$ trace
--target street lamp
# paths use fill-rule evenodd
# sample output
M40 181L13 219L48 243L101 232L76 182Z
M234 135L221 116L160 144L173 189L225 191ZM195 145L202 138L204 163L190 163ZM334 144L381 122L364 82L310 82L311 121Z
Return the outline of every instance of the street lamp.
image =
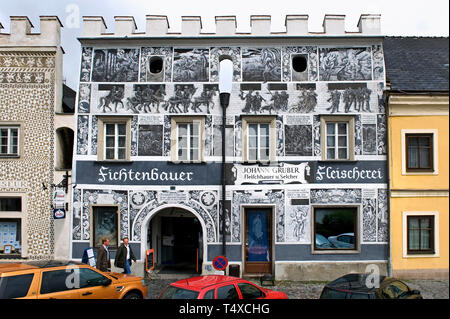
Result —
M219 84L220 102L222 109L222 170L221 174L222 186L222 206L221 210L222 214L221 223L222 227L222 255L226 257L226 243L225 228L226 224L225 207L225 202L226 182L225 178L226 176L225 159L226 161L225 152L225 143L226 139L225 135L226 129L226 108L228 107L232 88L233 64L230 58L225 58L220 61L219 68Z

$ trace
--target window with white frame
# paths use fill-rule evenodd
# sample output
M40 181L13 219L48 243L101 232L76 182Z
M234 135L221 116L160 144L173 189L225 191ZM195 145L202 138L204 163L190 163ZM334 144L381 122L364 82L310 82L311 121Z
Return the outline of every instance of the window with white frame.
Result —
M345 116L326 116L321 118L322 138L322 158L325 160L354 160L354 118Z
M248 116L242 118L243 140L243 160L247 162L267 162L276 160L276 138L275 134L276 128L276 118L272 116Z
M131 120L127 118L99 117L99 123L98 127L99 131L98 144L98 156L99 160L105 160L110 161L119 160L129 160L130 156L130 148L131 140L130 136L131 124Z
M191 162L199 162L203 161L204 121L204 117L179 117L175 116L171 118L172 125L171 148L171 153L172 161Z
M439 257L439 213L437 212L413 211L415 212L408 211L402 212L403 218L403 258L426 257Z
M0 126L0 156L19 156L19 126Z

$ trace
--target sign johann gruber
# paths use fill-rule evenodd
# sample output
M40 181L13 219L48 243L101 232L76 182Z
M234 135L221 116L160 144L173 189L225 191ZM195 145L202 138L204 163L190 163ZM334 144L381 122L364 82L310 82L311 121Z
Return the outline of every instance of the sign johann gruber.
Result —
M269 165L265 166L254 164L256 165L248 165L236 164L232 169L234 177L234 185L249 184L277 184L300 183L304 184L310 182L311 172L311 168L308 162L305 162L300 164L294 164L282 163L278 165Z

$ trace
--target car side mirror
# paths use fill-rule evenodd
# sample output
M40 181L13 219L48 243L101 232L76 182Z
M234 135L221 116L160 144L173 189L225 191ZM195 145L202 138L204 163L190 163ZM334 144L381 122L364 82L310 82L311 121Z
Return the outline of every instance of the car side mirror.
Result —
M112 282L112 280L108 278L104 278L102 282L102 286L109 286Z

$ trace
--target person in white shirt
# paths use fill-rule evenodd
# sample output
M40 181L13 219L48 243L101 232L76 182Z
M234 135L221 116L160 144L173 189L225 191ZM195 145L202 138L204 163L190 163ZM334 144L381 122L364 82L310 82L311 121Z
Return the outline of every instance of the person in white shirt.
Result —
M132 261L136 262L136 259L132 249L129 243L129 238L124 236L123 241L123 242L118 249L117 252L114 264L116 267L125 269L124 270L123 274L130 274L131 272L130 265L131 267Z

